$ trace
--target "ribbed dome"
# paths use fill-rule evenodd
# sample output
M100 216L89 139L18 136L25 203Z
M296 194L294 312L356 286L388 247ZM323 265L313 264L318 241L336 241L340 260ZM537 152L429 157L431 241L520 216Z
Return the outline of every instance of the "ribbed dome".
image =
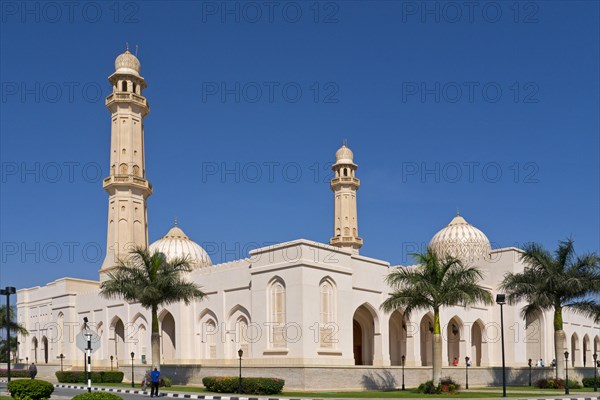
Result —
M471 262L484 259L489 259L491 248L490 241L484 233L475 227L471 225L461 216L457 215L447 226L434 235L429 244L430 248L440 255L446 255L458 258L464 262Z
M134 55L127 50L118 56L115 60L115 72L117 73L134 75L139 77L141 70L141 66L140 62L135 55Z
M199 245L193 241L178 227L174 225L164 237L156 241L150 245L150 252L152 253L157 250L165 255L169 261L177 257L187 257L193 267L198 268L204 267L212 265L212 261L204 249Z
M353 164L353 152L344 144L341 148L337 150L336 155L336 164Z

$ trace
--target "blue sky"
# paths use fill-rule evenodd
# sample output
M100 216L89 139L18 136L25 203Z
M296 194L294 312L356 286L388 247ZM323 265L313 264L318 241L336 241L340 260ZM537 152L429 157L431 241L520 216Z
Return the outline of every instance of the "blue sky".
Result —
M463 217L486 233L494 247L520 246L533 240L553 249L558 241L572 235L578 252L599 251L599 6L597 2L479 2L471 10L461 2L389 2L383 1L281 2L272 9L260 2L216 2L67 2L2 2L1 46L1 244L0 285L23 287L41 285L64 276L97 279L106 244L107 197L100 180L108 175L110 124L103 100L110 88L106 78L114 71L114 60L128 42L133 52L137 48L151 111L145 122L147 176L155 188L148 202L150 242L165 234L177 216L181 229L207 249L214 263L245 256L248 249L301 237L327 243L333 229L333 203L328 178L335 151L346 138L359 166L359 232L365 241L360 253L396 264L412 262L408 254L420 248L460 210Z

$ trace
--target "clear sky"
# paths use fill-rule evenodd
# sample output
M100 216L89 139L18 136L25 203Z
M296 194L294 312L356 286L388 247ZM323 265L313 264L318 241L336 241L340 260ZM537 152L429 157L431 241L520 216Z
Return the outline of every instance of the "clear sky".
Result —
M488 236L494 247L519 246L534 240L553 250L559 240L574 237L577 252L599 251L599 20L598 1L471 2L314 1L280 2L32 2L2 1L1 26L1 253L0 286L37 286L65 276L97 279L106 244L107 197L100 180L108 175L110 123L103 99L111 90L106 78L114 71L114 58L128 46L140 59L151 111L145 121L146 171L155 191L148 201L149 233L151 243L166 233L177 216L181 228L208 251L214 263L244 257L251 248L299 238L328 242L333 230L333 201L328 182L330 165L344 138L354 152L362 185L358 193L359 231L365 242L361 254L399 264L412 263L409 253L420 249L459 212Z

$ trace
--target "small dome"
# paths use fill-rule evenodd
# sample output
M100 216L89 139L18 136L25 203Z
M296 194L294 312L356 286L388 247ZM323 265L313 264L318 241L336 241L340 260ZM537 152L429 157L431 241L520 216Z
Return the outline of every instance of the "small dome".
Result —
M353 152L344 144L341 148L337 150L336 155L336 164L353 164Z
M128 74L139 76L141 71L141 66L140 62L136 56L129 52L129 50L127 50L118 56L115 60L115 73Z
M192 240L178 227L174 225L164 237L156 241L150 245L150 253L157 251L164 253L168 261L178 257L187 257L192 267L197 268L206 267L212 265L212 261L206 252L202 247Z
M491 248L490 242L486 235L481 231L467 222L463 217L457 215L447 226L434 235L429 244L429 248L433 250L439 255L445 255L458 258L462 261L467 263L479 260L489 259Z

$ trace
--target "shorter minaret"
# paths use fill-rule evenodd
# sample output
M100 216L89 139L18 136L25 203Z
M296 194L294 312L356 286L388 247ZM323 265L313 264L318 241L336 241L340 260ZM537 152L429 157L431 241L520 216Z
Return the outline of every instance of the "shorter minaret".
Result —
M360 185L360 180L355 177L355 173L357 166L353 161L353 152L344 144L336 153L336 162L332 166L335 175L331 181L330 186L334 194L334 235L330 240L330 245L351 250L354 253L358 254L358 249L363 245L363 240L358 235L357 203L356 192Z

